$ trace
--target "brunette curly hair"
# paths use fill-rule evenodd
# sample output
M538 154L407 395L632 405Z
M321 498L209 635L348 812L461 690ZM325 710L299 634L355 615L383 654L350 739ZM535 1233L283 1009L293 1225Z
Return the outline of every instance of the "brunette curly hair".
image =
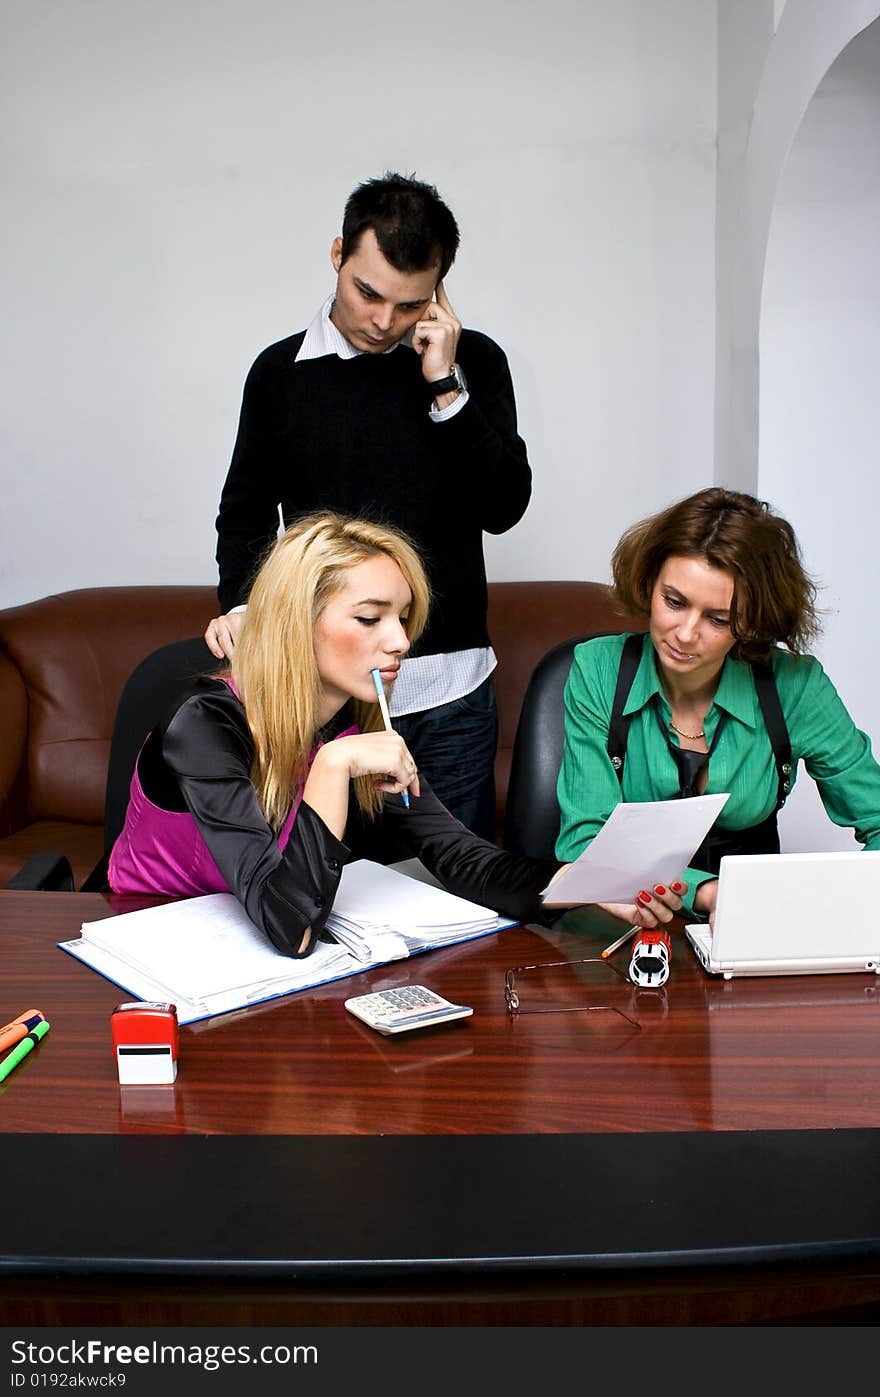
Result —
M731 657L752 661L766 659L774 645L781 643L794 653L803 653L820 628L815 585L803 567L799 546L791 524L771 511L769 505L751 495L711 486L681 500L629 528L621 537L612 556L613 591L621 604L632 613L649 615L654 584L666 559L671 556L695 557L730 574L735 580L730 623L734 641Z

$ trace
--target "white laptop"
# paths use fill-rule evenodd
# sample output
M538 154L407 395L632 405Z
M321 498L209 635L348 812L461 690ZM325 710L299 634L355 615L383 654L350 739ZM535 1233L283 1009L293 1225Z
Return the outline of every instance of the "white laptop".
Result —
M880 852L851 852L744 855L727 855L721 861L713 931L707 924L689 924L685 932L706 972L726 977L871 972L880 975Z

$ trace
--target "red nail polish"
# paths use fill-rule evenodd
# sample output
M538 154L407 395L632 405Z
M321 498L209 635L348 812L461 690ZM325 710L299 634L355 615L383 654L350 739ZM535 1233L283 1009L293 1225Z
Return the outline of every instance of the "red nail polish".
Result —
M659 884L655 886L654 890L657 895L661 896L665 895L666 891L664 886Z
M678 881L671 884L672 891L676 893L680 893L684 888L684 884Z
M651 900L650 894L643 890L638 893L637 900L643 904L646 905L650 904Z

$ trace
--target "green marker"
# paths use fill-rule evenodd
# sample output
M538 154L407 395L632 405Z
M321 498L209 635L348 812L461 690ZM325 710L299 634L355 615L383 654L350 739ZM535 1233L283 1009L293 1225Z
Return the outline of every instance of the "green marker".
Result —
M49 1030L50 1025L47 1021L43 1020L15 1046L9 1054L0 1061L0 1083L4 1080Z

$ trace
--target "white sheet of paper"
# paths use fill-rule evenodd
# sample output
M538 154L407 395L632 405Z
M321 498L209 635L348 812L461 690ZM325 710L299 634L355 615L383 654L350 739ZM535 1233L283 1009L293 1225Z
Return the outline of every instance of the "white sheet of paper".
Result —
M676 880L702 842L728 798L728 792L666 801L620 803L590 844L574 863L552 881L541 895L547 906L571 906L604 902L633 902L640 889Z

